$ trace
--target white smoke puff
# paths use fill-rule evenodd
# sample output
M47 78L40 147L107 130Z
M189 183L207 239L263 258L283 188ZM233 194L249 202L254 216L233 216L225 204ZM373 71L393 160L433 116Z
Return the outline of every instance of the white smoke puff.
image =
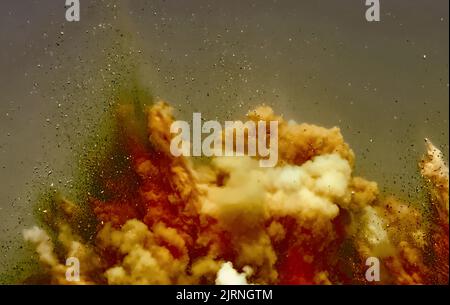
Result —
M243 268L244 273L240 273L233 268L233 264L231 262L227 262L223 263L219 271L218 270L216 281L215 280L216 285L248 285L247 278L249 276L254 272L251 267L247 266Z
M351 168L348 161L336 154L328 154L324 155L318 156L300 166L281 167L278 171L274 171L271 181L278 182L277 187L283 189L291 189L292 185L289 188L288 180L291 179L290 184L294 184L294 188L298 189L299 186L303 186L318 194L331 198L336 198L343 197L348 189L348 186L351 174ZM290 174L287 178L286 176L286 172Z
M213 164L218 172L228 173L228 177L224 186L208 185L206 188L207 192L207 196L202 202L202 213L208 214L220 220L226 227L235 232L238 231L245 233L250 228L255 228L268 217L265 204L264 171L258 166L258 161L247 157L220 157L213 160Z
M362 217L363 224L362 229L360 233L371 252L370 254L377 257L385 257L393 255L395 251L389 238L388 233L386 229L386 224L383 218L379 214L376 209L370 206L364 207L364 213Z
M316 192L332 198L340 198L345 196L348 186L351 174L351 168L348 161L336 154L329 154L316 157L311 161L305 163L301 168L304 169L309 176L316 179L313 188Z
M52 242L50 238L46 232L40 228L36 226L32 228L23 230L23 236L25 240L32 243L36 245L36 251L39 255L40 260L45 264L49 266L54 266L58 265L58 260L54 252L54 247Z
M272 215L281 216L292 216L300 220L311 220L317 218L331 219L338 215L339 209L337 205L315 194L305 187L301 187L298 191L288 194L282 191L278 191L274 194L270 196L270 203L269 207Z
M344 201L350 192L348 188L351 176L351 168L348 161L335 154L319 156L301 166L285 166L273 169L268 174L266 189L271 190L268 194L269 208L272 214L283 216L290 215L302 220L323 219L332 219L338 215L339 209L335 202Z
M257 161L248 157L229 157L215 158L213 163L217 171L227 173L228 177L223 186L207 185L207 196L203 202L202 212L213 216L227 224L231 228L235 227L239 228L252 227L271 216L293 216L302 223L310 222L318 225L337 216L339 212L338 204L350 200L350 192L349 187L351 176L351 168L349 162L336 154L329 154L318 156L300 166L286 165L274 168L260 168Z

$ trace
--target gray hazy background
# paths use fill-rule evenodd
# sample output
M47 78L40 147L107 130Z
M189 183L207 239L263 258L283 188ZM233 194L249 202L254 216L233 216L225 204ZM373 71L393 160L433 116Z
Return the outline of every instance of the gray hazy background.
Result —
M383 190L416 199L416 189L421 185L416 164L424 151L423 140L427 136L448 156L449 105L448 68L448 0L381 0L381 22L368 23L364 16L366 8L362 0L220 1L193 0L189 1L97 1L81 0L81 22L66 23L64 0L32 1L2 0L0 4L0 168L0 281L11 283L22 274L30 253L21 240L21 231L35 223L32 212L37 188L51 185L70 194L74 169L77 165L80 145L95 129L110 101L107 93L118 77L126 79L130 61L138 66L138 79L157 96L169 101L176 109L178 118L188 119L199 110L205 118L222 120L241 117L254 106L265 102L287 118L327 126L340 126L347 141L356 153L356 172L379 183Z

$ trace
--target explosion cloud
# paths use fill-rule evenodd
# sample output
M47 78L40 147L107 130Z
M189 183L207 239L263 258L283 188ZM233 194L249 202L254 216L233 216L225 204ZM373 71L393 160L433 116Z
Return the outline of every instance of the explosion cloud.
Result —
M376 183L353 175L354 153L345 142L338 128L328 129L313 125L288 121L274 114L271 108L264 106L248 113L248 119L254 121L278 121L278 164L272 168L259 167L258 157L213 157L205 163L181 156L175 157L170 153L172 110L168 103L158 102L146 110L146 134L142 135L134 107L123 105L117 109L119 131L117 136L128 160L129 169L118 176L100 180L108 198L92 198L90 204L97 221L95 239L91 243L78 236L76 230L78 215L77 205L67 200L60 200L58 210L51 217L58 218L55 239L37 226L24 231L24 238L34 244L42 265L46 268L51 283L66 284L64 258L75 257L80 260L80 284L344 284L365 284L366 258L377 257L382 264L381 283L407 284L448 283L448 170L439 151L427 140L427 154L420 163L421 173L429 185L431 213L425 213L409 203L381 195Z

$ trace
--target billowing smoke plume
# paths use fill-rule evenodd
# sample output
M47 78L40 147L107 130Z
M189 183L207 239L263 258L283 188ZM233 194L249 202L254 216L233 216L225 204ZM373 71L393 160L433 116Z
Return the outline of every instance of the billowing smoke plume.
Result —
M433 215L426 216L410 204L391 197L380 196L376 183L352 175L354 155L337 128L328 129L313 125L288 122L273 113L269 107L260 107L248 114L249 120L278 121L278 165L272 168L261 168L257 158L244 157L214 157L206 163L170 155L170 125L174 119L167 104L159 102L147 110L147 125L148 141L140 136L138 124L132 108L126 105L118 109L120 143L129 159L129 172L118 178L105 181L103 186L110 195L106 201L95 197L90 203L98 222L97 234L93 243L86 243L76 236L68 223L61 220L57 240L61 251L55 251L54 243L44 231L36 227L24 232L25 239L35 244L42 264L47 267L52 283L66 283L64 257L73 256L79 258L82 269L80 283L136 284L279 284L365 283L364 275L366 258L375 256L381 260L387 273L381 277L383 283L419 283L442 282L444 277L434 275L448 273L448 264L442 268L441 262L448 257L448 169L437 173L436 169L445 166L430 145L428 156L421 165L423 176L430 180L434 200L439 202L438 219ZM424 255L436 251L438 259L433 262L426 262ZM433 244L447 238L447 248L433 248Z

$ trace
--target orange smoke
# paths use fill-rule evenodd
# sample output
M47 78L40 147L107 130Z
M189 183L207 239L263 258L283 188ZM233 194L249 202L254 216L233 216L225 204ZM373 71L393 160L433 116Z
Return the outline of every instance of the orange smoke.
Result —
M105 174L98 182L107 199L91 198L91 205L98 222L95 243L85 243L62 222L58 238L62 242L63 252L79 258L81 266L89 266L81 276L81 283L138 284L208 284L229 282L267 284L365 284L366 258L375 256L383 263L381 283L411 284L422 283L448 283L448 172L434 170L445 166L430 142L428 154L421 164L422 173L430 182L431 200L435 209L432 215L426 215L408 203L401 202L393 197L384 198L379 194L377 184L352 175L355 156L344 140L338 128L327 129L319 126L289 122L274 114L269 107L261 107L248 113L249 120L279 121L279 160L276 168L260 168L256 160L246 157L218 157L201 164L182 157L173 157L170 152L170 126L174 119L167 103L160 102L147 109L147 133L143 134L132 106L120 106L117 113L119 130L118 142L128 166L118 174L108 175L108 162L103 165ZM36 244L42 262L46 267L53 283L65 283L63 265L55 253L53 244L44 231L35 228L25 232L25 238Z

